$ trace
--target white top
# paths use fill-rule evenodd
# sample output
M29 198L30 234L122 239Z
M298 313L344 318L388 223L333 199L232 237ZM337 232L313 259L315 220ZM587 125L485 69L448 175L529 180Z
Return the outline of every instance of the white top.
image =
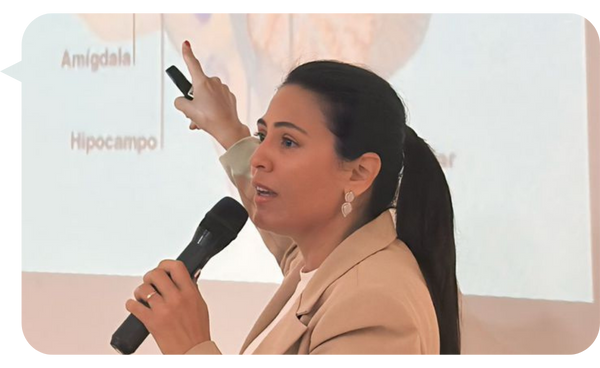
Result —
M277 324L282 318L285 314L289 312L291 308L301 294L312 277L316 273L317 269L307 273L300 271L300 280L294 293L289 299L277 316L253 341L246 349L243 353L243 355L247 355L252 354L264 339Z

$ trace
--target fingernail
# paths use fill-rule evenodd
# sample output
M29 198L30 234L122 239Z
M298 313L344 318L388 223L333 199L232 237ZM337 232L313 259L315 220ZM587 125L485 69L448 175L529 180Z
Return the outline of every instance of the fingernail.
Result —
M184 43L185 46L190 47L191 47L189 41L186 40Z

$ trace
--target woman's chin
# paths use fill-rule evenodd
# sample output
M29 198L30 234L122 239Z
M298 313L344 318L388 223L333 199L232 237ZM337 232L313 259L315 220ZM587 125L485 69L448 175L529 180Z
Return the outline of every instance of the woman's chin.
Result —
M279 234L281 234L282 229L281 218L276 216L272 216L259 209L255 211L252 221L257 228Z
M255 225L257 227L263 230L266 230L271 231L270 228L270 222L262 212L261 210L256 210L252 219L252 221Z

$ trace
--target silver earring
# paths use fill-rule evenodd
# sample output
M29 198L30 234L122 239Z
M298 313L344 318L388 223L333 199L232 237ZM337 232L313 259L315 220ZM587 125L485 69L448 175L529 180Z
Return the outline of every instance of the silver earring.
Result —
M352 211L352 207L351 203L354 199L355 197L353 192L349 190L349 192L345 194L345 203L342 205L341 210L344 217L347 217L350 212Z

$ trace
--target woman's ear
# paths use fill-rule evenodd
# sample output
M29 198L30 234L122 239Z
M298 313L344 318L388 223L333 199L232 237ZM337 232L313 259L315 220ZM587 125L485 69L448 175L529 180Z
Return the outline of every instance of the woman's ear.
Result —
M359 196L369 189L377 176L381 168L381 159L376 153L368 152L352 162L352 170L349 182L349 189L351 188L355 195Z

